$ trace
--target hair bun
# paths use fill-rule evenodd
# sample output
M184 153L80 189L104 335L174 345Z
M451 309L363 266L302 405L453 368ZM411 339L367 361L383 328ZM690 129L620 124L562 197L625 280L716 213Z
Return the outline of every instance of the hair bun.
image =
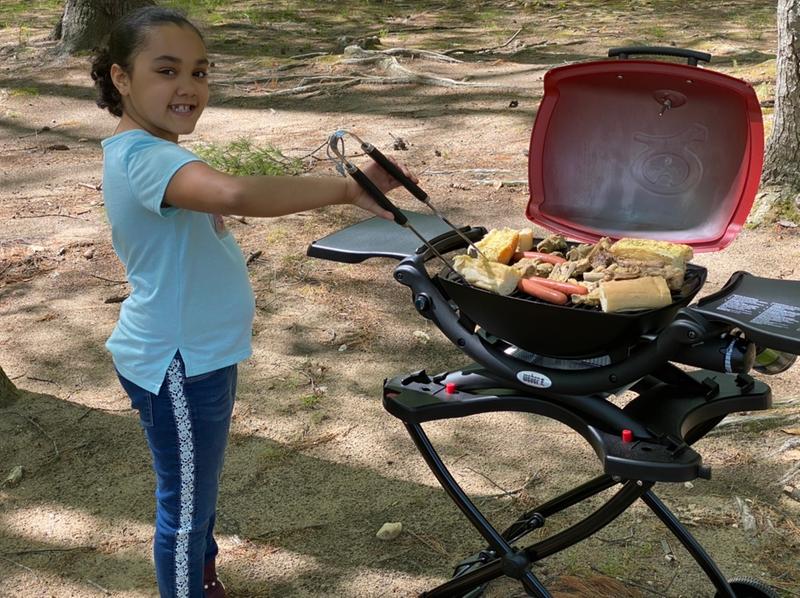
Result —
M108 48L103 48L96 53L93 59L90 74L98 91L98 96L96 100L96 105L102 109L108 109L110 113L118 117L122 115L122 99L112 80L110 71L113 63Z

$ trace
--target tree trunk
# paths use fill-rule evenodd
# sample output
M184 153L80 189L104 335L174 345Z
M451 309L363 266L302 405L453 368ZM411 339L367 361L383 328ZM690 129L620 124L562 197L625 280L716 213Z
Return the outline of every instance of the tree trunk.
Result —
M13 402L17 397L18 392L15 386L7 376L0 366L0 407L6 406Z
M101 45L116 20L128 11L142 6L154 4L153 0L66 0L64 10L53 32L53 38L61 40L61 51L70 54L85 50L91 50Z
M762 181L765 184L786 186L795 189L800 189L800 70L800 7L797 0L778 0L777 9L778 39L774 117L772 132L767 144Z

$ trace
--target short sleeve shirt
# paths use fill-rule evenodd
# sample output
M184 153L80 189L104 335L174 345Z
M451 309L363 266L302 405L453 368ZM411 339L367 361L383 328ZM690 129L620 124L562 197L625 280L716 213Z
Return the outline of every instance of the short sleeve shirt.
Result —
M129 297L122 303L118 322L106 345L120 374L146 390L158 394L169 365L177 351L181 353L188 376L194 376L237 363L250 355L254 299L242 251L219 217L207 213L163 206L164 192L175 173L189 162L200 160L196 155L175 143L158 138L142 130L129 130L104 140L103 194L106 211L111 225L113 247L125 267L131 290Z

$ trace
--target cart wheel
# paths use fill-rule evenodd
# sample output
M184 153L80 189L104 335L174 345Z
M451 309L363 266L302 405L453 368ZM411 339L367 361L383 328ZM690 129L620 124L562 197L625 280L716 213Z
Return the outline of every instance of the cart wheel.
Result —
M778 593L758 579L747 577L737 577L728 581L737 598L780 598ZM722 595L719 592L715 594L715 598L721 598Z

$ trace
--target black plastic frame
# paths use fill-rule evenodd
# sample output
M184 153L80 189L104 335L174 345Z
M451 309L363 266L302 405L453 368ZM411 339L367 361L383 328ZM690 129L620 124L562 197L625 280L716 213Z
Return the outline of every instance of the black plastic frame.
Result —
M736 597L718 566L669 509L658 498L651 488L657 481L683 481L711 475L698 454L688 447L710 430L729 412L766 409L771 405L770 387L745 375L732 375L700 370L688 374L670 365L631 388L639 394L623 409L613 407L599 414L552 397L544 399L533 394L492 394L498 383L482 368L447 373L431 377L422 371L391 379L384 384L384 407L403 422L415 445L445 491L487 543L487 547L459 569L456 577L425 593L424 597L479 596L487 583L504 575L518 580L529 595L547 598L552 596L531 570L532 564L588 538L618 517L640 498L682 544L706 574L719 596ZM521 515L516 522L501 533L493 527L452 476L421 426L424 422L472 415L490 411L517 411L537 414L563 422L584 437L592 446L603 464L604 474ZM565 529L522 549L513 545L534 530L543 527L549 517L619 484L621 488L589 516ZM627 425L626 410L651 434L651 439L626 442L617 435L603 431ZM584 396L585 403L606 403L601 396ZM447 385L456 381L461 388L447 393Z

